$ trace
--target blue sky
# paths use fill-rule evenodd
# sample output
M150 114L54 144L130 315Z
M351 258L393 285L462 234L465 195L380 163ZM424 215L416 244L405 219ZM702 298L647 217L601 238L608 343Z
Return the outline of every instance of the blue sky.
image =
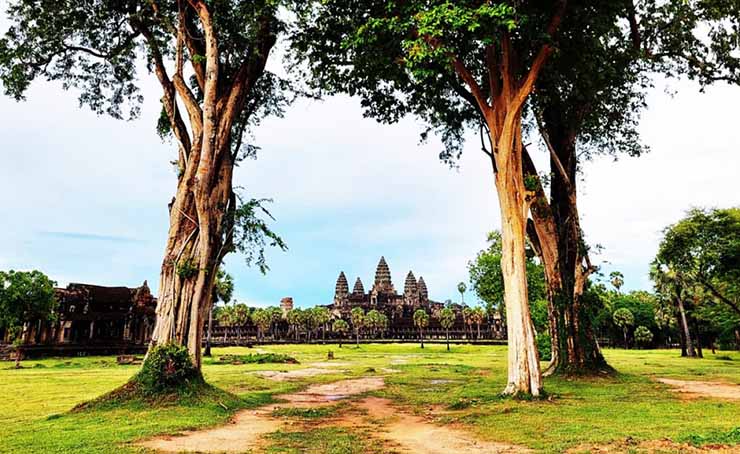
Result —
M439 143L418 144L420 125L411 120L387 127L363 118L357 100L339 97L320 101L300 101L281 119L267 119L255 132L254 142L262 148L257 160L244 162L235 179L252 196L273 198L274 228L286 239L290 250L268 254L271 270L266 277L248 268L237 254L227 258L227 269L236 279L236 299L255 305L277 304L282 296L292 296L299 306L330 303L337 274L343 269L351 284L358 275L369 289L379 256L386 256L397 289L409 268L426 279L432 299L458 299L456 283L467 280L466 264L485 243L486 232L498 227L499 218L490 165L471 139L457 170L438 162ZM0 251L0 269L41 269L62 285L73 282L136 286L146 279L155 290L167 226L167 205L174 191L175 175L169 162L174 156L174 144L164 143L154 134L159 95L154 80L142 74L145 102L141 118L127 123L97 116L77 106L76 94L63 92L57 83L35 82L24 104L0 97ZM585 164L580 199L584 228L589 241L606 247L596 261L625 273L627 289L651 288L646 273L663 227L677 220L689 206L737 206L740 159L737 124L740 88L718 86L702 94L693 83L672 83L678 94L670 97L661 81L652 93L640 128L652 153L639 159L599 159Z

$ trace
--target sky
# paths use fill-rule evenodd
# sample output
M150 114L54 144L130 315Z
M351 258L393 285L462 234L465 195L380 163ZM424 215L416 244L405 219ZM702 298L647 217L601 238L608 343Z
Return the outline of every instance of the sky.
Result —
M254 306L277 305L282 297L291 296L299 307L331 303L338 272L344 271L351 285L358 275L369 290L381 254L387 259L396 288L401 291L407 271L425 278L432 300L459 300L456 283L468 280L466 264L486 245L486 233L499 227L498 207L489 160L480 152L476 136L471 138L456 169L439 162L440 143L435 140L419 145L422 125L410 118L390 127L363 117L358 99L335 97L321 101L300 100L281 118L266 119L254 133L253 142L261 148L257 159L244 162L236 172L235 184L243 186L249 196L272 198L273 227L288 243L288 252L270 251L267 258L271 268L266 276L248 267L237 253L227 257L225 267L235 277L235 299ZM96 115L78 105L76 92L64 92L58 83L34 82L24 103L0 96L0 269L39 269L63 286L70 282L136 286L147 280L155 292L168 224L167 205L175 191L176 176L170 162L175 156L175 144L162 141L154 132L160 99L155 79L144 73L141 78L145 101L139 120L120 121ZM587 241L605 248L594 260L605 271L622 270L626 289L651 289L647 268L656 251L663 227L677 221L688 208L739 206L740 142L738 131L740 88L718 85L701 94L695 83L657 81L640 124L643 139L652 152L639 158L599 158L584 164L579 201ZM476 301L468 290L465 301ZM542 152L535 159L544 164Z

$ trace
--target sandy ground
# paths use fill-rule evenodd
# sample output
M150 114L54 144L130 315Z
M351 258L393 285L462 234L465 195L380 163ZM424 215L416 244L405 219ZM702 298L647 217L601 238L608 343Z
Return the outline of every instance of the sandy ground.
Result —
M672 387L672 391L683 394L686 397L692 398L699 397L710 397L724 399L740 399L740 385L717 382L699 381L691 381L662 378L658 378L657 381L668 385Z

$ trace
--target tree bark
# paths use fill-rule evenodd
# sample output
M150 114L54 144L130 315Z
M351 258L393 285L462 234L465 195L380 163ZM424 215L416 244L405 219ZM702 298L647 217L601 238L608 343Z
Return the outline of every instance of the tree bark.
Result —
M204 321L213 304L213 288L218 267L226 254L234 248L232 243L236 198L233 191L232 178L235 156L232 150L232 127L242 111L256 81L262 76L268 55L276 40L273 17L264 16L255 35L254 50L241 62L235 74L222 74L217 36L210 7L205 1L192 1L187 4L178 2L179 16L174 74L171 79L167 73L157 39L142 23L132 20L132 25L138 28L145 37L152 56L154 70L164 91L163 104L173 132L179 144L178 162L179 174L176 194L170 206L170 226L161 269L156 323L149 347L169 343L186 346L197 369L201 368L201 349ZM190 89L183 76L184 41L191 42L185 17L191 14L200 22L204 57L201 62L191 59L203 99L198 99ZM179 96L190 120L190 129L186 127L180 115L175 96Z
M544 373L587 374L611 371L600 350L594 334L590 309L582 304L582 298L589 275L593 269L589 262L583 241L577 205L577 172L576 133L560 122L565 115L553 109L546 109L540 128L550 154L551 182L549 200L538 179L531 211L532 221L528 227L528 236L543 264L547 288L549 329L551 338L551 361ZM524 149L524 171L527 176L536 177L537 171L528 153Z
M686 350L686 355L689 357L696 357L696 353L691 335L683 301L681 297L676 297L676 305L678 309L679 321L679 326L682 331L682 336L685 340Z

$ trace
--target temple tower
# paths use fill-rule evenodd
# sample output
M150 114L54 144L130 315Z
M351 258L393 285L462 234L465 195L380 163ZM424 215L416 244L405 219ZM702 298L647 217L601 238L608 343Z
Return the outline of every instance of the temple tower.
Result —
M393 298L396 294L394 287L392 283L390 271L384 257L381 257L376 269L375 279L374 284L370 292L370 302L373 306L377 305L379 301L386 302L391 298Z
M335 304L342 304L346 303L349 292L348 282L345 275L343 271L339 275L336 283L335 290Z
M360 278L358 277L357 276L353 289L352 294L357 296L361 296L365 293L363 284Z
M411 270L406 277L404 285L404 293L403 295L405 304L408 304L413 306L417 306L419 302L419 292L417 282Z
M392 283L391 276L388 264L386 262L384 257L382 256L377 266L376 271L374 284L373 288L374 292L379 293L396 293Z
M424 280L422 276L420 276L417 283L419 298L421 302L425 302L428 301L428 290Z

